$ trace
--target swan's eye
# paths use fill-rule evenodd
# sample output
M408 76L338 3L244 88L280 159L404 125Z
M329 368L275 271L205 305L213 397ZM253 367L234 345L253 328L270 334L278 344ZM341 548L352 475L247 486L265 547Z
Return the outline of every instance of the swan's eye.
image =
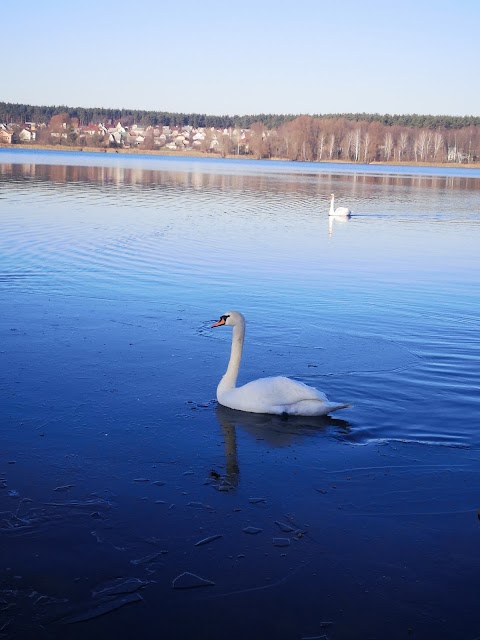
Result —
M231 316L227 315L222 315L221 317L221 321L222 319L225 323L227 319L228 318Z

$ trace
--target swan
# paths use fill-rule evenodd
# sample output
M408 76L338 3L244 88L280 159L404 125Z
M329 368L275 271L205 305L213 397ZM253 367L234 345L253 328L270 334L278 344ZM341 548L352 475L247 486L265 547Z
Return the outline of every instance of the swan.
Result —
M236 383L242 356L245 331L245 318L240 312L230 311L221 316L210 328L226 325L233 327L231 353L226 373L222 377L217 389L217 399L219 404L232 409L254 413L306 416L323 416L336 410L348 407L349 403L339 403L329 402L324 393L303 383L282 376L261 378L236 388Z
M336 209L334 209L334 195L332 192L331 197L329 215L329 216L344 217L350 217L351 215L351 211L349 208L345 207L339 207Z

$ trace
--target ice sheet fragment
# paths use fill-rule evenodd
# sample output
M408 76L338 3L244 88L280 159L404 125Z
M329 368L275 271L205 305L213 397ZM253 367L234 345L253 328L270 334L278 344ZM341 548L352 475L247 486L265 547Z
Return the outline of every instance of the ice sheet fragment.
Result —
M273 540L273 545L277 547L285 547L290 545L290 540L291 539L287 538L274 537Z
M207 544L216 540L223 537L223 535L221 534L217 534L202 539L195 543L195 546L200 546L206 544Z
M163 555L164 555L168 553L168 551L164 550L162 550L162 551L145 556L138 559L131 560L130 563L134 565L145 564L147 564L155 561Z
M65 485L56 487L53 491L58 492L63 492L67 491L75 485Z
M210 510L214 508L210 505L205 504L201 502L192 501L194 502L189 502L188 505L190 507L198 509L205 509Z
M184 572L172 581L172 588L182 589L195 588L199 587L212 586L216 584L215 583L189 572Z
M140 594L136 593L131 593L121 597L106 601L87 610L64 618L59 621L65 624L71 624L81 622L102 616L118 609L128 604L144 601Z
M243 529L243 530L245 533L254 535L259 533L263 531L261 530L263 529L251 526L249 526Z
M295 528L290 525L279 521L275 521L275 524L278 526L281 531L286 533L295 531Z
M151 581L147 581L132 577L130 578L118 578L102 585L93 590L92 591L92 596L101 598L105 596L123 595L136 592L143 587L151 583Z

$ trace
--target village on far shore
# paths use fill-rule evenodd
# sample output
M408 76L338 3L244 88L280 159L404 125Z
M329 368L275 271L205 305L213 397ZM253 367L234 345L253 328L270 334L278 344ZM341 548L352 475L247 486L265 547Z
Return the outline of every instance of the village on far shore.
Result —
M387 163L417 165L462 165L476 168L480 161L480 125L433 120L416 126L412 115L410 125L386 124L366 115L364 119L350 119L341 116L331 117L298 116L277 125L270 123L268 127L261 119L240 125L234 122L201 123L181 114L164 124L138 113L138 120L132 113L123 117L115 115L96 120L84 119L62 112L38 122L26 121L28 116L0 123L0 145L52 149L56 148L98 151L112 150L143 153L210 154L223 157L242 157L310 162Z
M25 122L21 125L13 123L0 123L0 144L11 145L17 144L62 145L79 147L132 148L151 150L159 150L163 148L174 151L189 151L194 150L219 153L234 153L246 156L249 152L249 140L254 133L250 129L231 128L217 129L213 127L195 127L188 125L179 127L161 126L143 126L135 124L129 127L119 122L114 126L101 123L81 126L72 117L69 122L52 122L48 125L44 123Z

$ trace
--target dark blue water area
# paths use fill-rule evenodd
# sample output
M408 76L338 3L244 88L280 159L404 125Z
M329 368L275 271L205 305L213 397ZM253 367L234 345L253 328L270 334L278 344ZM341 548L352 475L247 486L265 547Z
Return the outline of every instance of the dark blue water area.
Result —
M475 603L478 590L478 451L468 448L391 441L355 447L355 433L373 402L356 400L364 407L321 419L283 419L222 409L214 401L216 369L222 359L202 333L207 327L194 327L181 307L165 311L163 304L145 307L117 302L43 299L18 295L15 311L5 313L2 323L2 479L2 594L13 637L127 637L139 631L147 637L160 629L171 638L227 633L236 639L253 632L266 637L407 637L470 637L476 627ZM186 571L216 584L190 591L171 588L174 580ZM120 583L120 595L95 595ZM169 339L159 337L166 324Z
M475 639L480 635L476 604L480 585L479 522L479 340L478 178L349 175L334 166L319 182L280 162L277 176L231 164L174 160L166 162L104 154L104 168L79 153L85 166L66 165L66 154L26 153L22 165L0 152L0 430L0 637L25 639L190 637L269 638ZM352 406L322 418L287 418L233 411L217 405L215 390L229 358L231 329L210 325L232 307L243 311L248 321L240 384L264 375L283 374L324 390L330 398ZM326 194L333 190L358 213L352 220L328 222Z

